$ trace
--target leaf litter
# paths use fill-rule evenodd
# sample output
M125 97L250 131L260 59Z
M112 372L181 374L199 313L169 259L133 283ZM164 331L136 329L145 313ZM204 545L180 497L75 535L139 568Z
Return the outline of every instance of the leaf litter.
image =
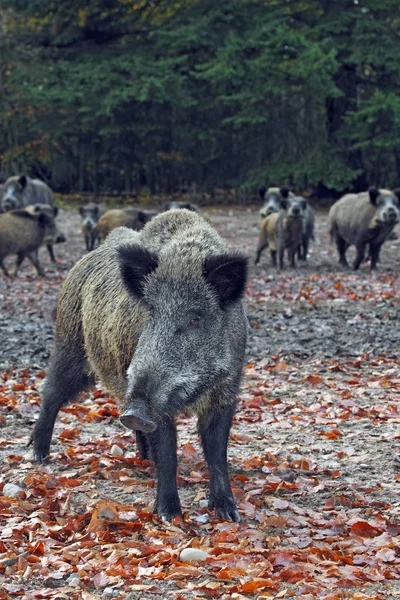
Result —
M39 408L40 394L54 332L53 311L61 285L71 265L84 253L77 215L64 210L63 218L69 245L57 247L58 263L54 269L42 255L48 278L41 282L26 265L15 282L0 280L1 315L0 330L6 340L0 351L0 415L2 464L0 482L0 599L67 598L71 600L107 598L224 598L384 599L400 597L399 446L399 290L399 242L390 242L383 248L381 272L371 275L364 265L360 273L340 270L328 241L325 215L317 215L317 238L308 264L278 274L271 269L267 254L256 271L251 265L248 293L249 345L239 405L232 430L229 451L231 482L242 519L240 524L219 521L207 508L208 473L192 420L179 417L179 486L184 516L166 524L152 514L155 483L154 464L137 458L134 437L119 424L117 405L100 386L60 412L54 435L50 462L36 466L26 445ZM231 245L254 255L257 232L257 210L210 210L206 212ZM178 559L184 549L200 549L205 560L182 562ZM4 486L12 482L22 490L14 497L3 495Z

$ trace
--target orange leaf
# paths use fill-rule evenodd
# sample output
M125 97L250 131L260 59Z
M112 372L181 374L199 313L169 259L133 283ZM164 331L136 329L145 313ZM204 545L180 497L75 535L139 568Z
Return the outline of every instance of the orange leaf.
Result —
M380 535L382 532L365 521L357 521L351 525L351 532L362 537L374 537Z

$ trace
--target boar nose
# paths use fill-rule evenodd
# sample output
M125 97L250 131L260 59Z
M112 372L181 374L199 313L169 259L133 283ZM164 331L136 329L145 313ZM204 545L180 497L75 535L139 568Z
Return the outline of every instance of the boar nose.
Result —
M294 208L293 206L292 213L297 216L300 214L300 210L296 205Z
M136 398L133 404L126 409L120 418L121 423L128 429L141 431L145 433L150 433L154 431L157 426L148 412L145 401Z
M397 219L398 215L396 209L392 207L388 207L386 211L386 217L388 221L393 221Z

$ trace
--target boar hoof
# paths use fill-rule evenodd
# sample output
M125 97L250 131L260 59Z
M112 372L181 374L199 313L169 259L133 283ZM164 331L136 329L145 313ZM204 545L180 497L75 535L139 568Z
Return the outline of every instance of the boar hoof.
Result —
M176 517L181 517L182 513L180 504L179 499L173 501L160 503L156 501L153 511L163 521L172 521Z
M120 418L121 423L127 428L136 431L136 430L141 431L145 433L150 433L154 431L157 426L155 422L146 416L140 415L133 409L129 409L123 413Z
M211 510L215 508L218 517L224 520L230 520L234 522L240 522L240 516L233 498L225 497L220 498L210 499L209 504L209 509Z

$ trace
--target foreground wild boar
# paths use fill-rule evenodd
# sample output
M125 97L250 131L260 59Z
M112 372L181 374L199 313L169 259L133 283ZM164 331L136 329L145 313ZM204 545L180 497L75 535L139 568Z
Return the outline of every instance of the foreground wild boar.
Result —
M85 241L87 251L91 251L94 247L98 238L97 222L100 216L101 212L100 207L96 204L91 202L79 208L79 212L82 218L81 226Z
M141 457L154 459L157 469L157 492L154 510L165 520L181 514L176 479L177 464L175 416L181 412L198 415L198 426L210 473L210 505L220 517L237 521L239 517L229 483L227 465L227 444L240 381L245 349L247 324L241 299L246 287L247 259L241 253L228 251L225 243L215 230L197 213L185 210L165 211L156 217L139 233L123 228L116 229L101 246L85 256L73 267L62 289L57 309L55 349L43 390L41 409L32 437L35 459L40 462L49 452L55 419L61 406L74 398L97 377L119 401L122 409L121 422L136 432Z
M260 231L255 263L258 264L262 251L269 246L270 249L273 266L277 266L277 253L279 256L279 268L283 269L284 263L284 252L287 248L291 266L295 268L295 257L302 242L303 237L305 213L307 206L307 201L301 197L289 196L281 201L283 209L279 212L270 213L269 216L262 220L260 224Z
M21 208L37 204L54 206L52 191L44 182L38 179L32 179L25 175L9 177L4 185L5 189L2 198L2 208L5 211ZM46 244L49 255L52 262L56 262L53 249L53 243L50 238Z
M157 213L154 211L145 210L134 208L126 208L122 209L112 209L107 211L98 219L97 228L100 241L104 241L110 232L116 228L122 226L138 231L142 229L146 223L150 221Z
M384 189L379 190L372 186L367 192L356 194L347 194L332 206L329 212L329 220L331 235L337 246L340 265L347 266L346 252L350 245L355 245L357 254L352 267L357 270L364 258L366 247L369 246L369 253L371 260L371 269L375 269L379 258L380 248L400 219L399 203L400 195L400 189L392 191Z
M281 188L275 187L269 187L268 189L264 186L259 187L259 194L263 204L259 212L261 218L265 218L271 214L282 210L282 201L293 195L293 194L287 186L282 186Z
M0 215L0 267L5 275L10 276L3 262L4 258L10 255L17 254L17 260L13 275L15 276L25 257L29 258L35 267L39 275L44 276L44 273L38 259L38 249L42 243L50 240L56 244L60 234L57 231L54 219L54 208L47 205L36 204L22 209L18 209L7 212Z

